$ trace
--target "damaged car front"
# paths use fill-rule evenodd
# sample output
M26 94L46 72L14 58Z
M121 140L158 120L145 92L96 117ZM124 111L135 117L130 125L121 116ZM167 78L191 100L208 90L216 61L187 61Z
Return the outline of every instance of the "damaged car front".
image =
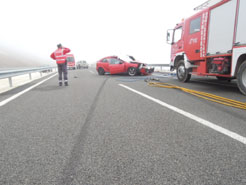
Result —
M137 62L133 56L127 56L131 59L130 63L138 64L138 74L143 75L148 75L154 72L154 67L151 67L144 63L142 63L138 61Z
M151 67L146 64L141 63L139 67L139 70L140 74L144 75L148 75L154 72L154 67Z

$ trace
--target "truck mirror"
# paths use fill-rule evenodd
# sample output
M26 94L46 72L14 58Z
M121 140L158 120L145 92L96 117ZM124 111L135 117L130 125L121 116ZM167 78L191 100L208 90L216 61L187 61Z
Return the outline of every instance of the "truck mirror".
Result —
M172 44L173 42L173 30L167 30L166 41L168 44Z

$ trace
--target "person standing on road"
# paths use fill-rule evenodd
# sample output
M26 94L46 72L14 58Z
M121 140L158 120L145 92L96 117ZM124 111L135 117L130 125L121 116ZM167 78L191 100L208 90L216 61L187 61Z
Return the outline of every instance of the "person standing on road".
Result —
M63 45L59 44L57 45L58 49L52 53L50 57L55 60L56 60L59 76L59 86L62 86L63 82L62 84L62 75L63 73L64 82L65 86L68 86L67 69L67 67L66 54L70 52L71 50L68 48L63 47L61 46Z

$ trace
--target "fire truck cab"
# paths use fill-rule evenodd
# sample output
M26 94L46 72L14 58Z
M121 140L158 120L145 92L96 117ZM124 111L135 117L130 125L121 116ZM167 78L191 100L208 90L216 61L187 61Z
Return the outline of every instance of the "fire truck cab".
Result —
M67 67L68 69L72 69L75 70L76 68L75 63L75 59L73 54L68 54L66 55Z
M246 96L246 26L245 22L246 14L246 0L217 0L217 2L209 6L183 21L175 26L175 28L167 31L167 41L171 46L171 55L170 70L176 70L178 79L183 82L189 82L191 75L208 76L215 76L220 80L226 80L237 79L237 84L241 92ZM206 1L200 8L209 5L210 1Z

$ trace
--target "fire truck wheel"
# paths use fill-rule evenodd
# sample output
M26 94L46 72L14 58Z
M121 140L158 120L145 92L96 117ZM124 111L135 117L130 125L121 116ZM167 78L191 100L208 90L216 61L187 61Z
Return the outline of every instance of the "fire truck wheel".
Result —
M177 67L176 73L179 80L179 81L184 82L188 82L190 80L191 76L191 73L190 75L188 69L185 68L184 61L182 60L180 60Z
M242 94L246 95L246 61L244 61L239 68L237 76L237 83L238 87L242 93Z
M103 68L99 68L98 71L99 76L100 75L104 75L105 73L104 69Z

